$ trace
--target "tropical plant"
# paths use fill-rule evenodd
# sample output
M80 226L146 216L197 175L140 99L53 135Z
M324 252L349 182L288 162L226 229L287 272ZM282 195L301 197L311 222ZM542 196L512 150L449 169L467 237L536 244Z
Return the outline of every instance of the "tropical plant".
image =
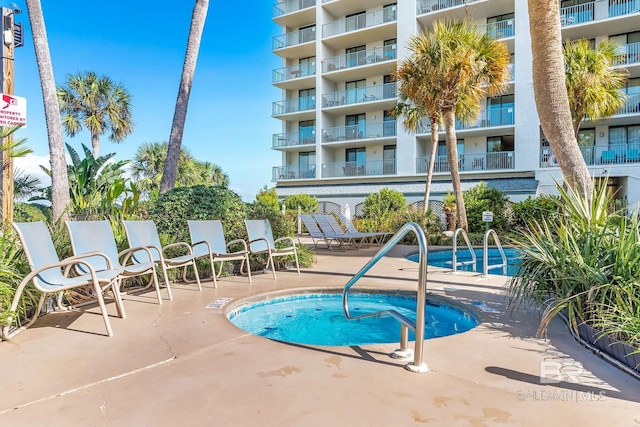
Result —
M278 210L280 209L280 204L278 196L275 187L269 189L266 185L257 193L255 203L260 205L267 206L273 209Z
M66 220L66 210L70 202L66 163L64 149L60 113L56 91L55 82L47 38L44 19L40 0L25 0L28 12L36 59L39 72L43 98L51 167L51 193L52 215L54 220Z
M283 200L283 204L288 208L297 211L299 207L302 213L314 213L318 211L318 200L314 197L307 194L298 194L294 195L288 196Z
M16 169L14 173L14 201L23 201L28 199L38 193L42 191L42 183L39 178L31 174L23 172L22 170Z
M574 190L585 195L591 195L593 187L590 174L577 142L576 135L574 131L565 78L565 64L562 49L562 38L560 22L560 3L556 0L538 0L527 2L531 40L534 97L542 130L552 149L563 174L564 182Z
M396 114L402 112L409 118L408 129L415 129L419 123L420 117L429 117L432 124L432 132L437 130L440 112L444 121L446 136L446 145L453 189L456 196L457 221L460 227L467 229L467 220L458 167L457 141L455 127L456 118L463 122L475 121L480 113L480 102L487 96L495 96L504 92L510 79L509 68L510 55L505 45L497 41L487 34L479 34L475 25L468 22L453 22L436 21L431 32L424 33L413 38L410 44L414 59L402 64L397 75L401 80L401 99L407 99L411 102L402 102L396 110ZM436 137L432 134L432 151ZM424 206L428 206L427 199Z
M467 213L470 232L483 232L485 228L485 224L482 219L484 211L489 211L493 212L493 221L490 225L491 229L507 231L509 222L507 215L507 204L508 198L499 190L495 188L489 188L484 182L480 182L479 184L465 191L463 195L467 209Z
M15 204L14 209L14 221L19 222L31 222L42 221L48 223L50 222L50 209L46 206L40 204L34 203L30 203L20 202Z
M13 221L14 185L15 178L14 173L13 158L25 156L33 152L30 148L24 146L26 139L21 139L13 142L12 134L19 129L23 125L19 125L6 128L0 126L0 140L3 142L0 145L0 150L2 161L1 168L2 166L1 178L2 186L0 193L0 206L2 210L2 216L4 221L9 222Z
M157 200L164 167L166 159L168 143L144 143L137 150L131 165L132 175L143 194L150 200ZM209 185L227 187L229 182L228 177L219 166L208 162L201 162L194 159L185 148L181 148L181 152L178 164L178 175L175 187L183 187L199 185Z
M122 141L133 132L134 126L131 115L131 95L121 83L115 83L107 76L97 76L95 72L87 71L68 76L66 82L57 88L57 96L59 101L63 127L67 135L72 137L86 128L90 133L93 152L93 156L97 158L99 154L100 144L100 136L110 131L109 140L117 143Z
M545 310L539 328L540 335L545 332L551 320L560 312L566 313L571 327L575 329L582 323L607 327L607 320L612 313L616 316L616 325L622 319L633 317L640 309L640 299L637 294L638 282L640 275L640 219L637 213L628 217L613 209L615 205L606 185L606 179L594 187L594 193L588 197L557 185L560 198L557 203L560 214L554 218L531 222L528 228L520 232L512 242L525 254L516 274L508 283L508 296L512 308L532 303Z
M566 84L574 132L577 137L581 123L587 117L593 120L597 120L613 115L625 104L626 96L621 89L625 86L626 74L612 66L617 56L618 45L610 41L603 41L592 47L591 41L584 39L565 43L563 51L564 56Z
M516 228L522 228L527 226L534 221L540 222L544 217L548 221L553 221L558 214L558 208L557 197L552 195L542 195L535 198L529 197L522 201L514 203L512 207L513 215L512 222L512 226Z
M196 0L193 11L183 67L174 114L164 169L160 186L160 194L164 194L175 187L176 183L180 153L190 93L196 65L203 30L208 10L209 0Z

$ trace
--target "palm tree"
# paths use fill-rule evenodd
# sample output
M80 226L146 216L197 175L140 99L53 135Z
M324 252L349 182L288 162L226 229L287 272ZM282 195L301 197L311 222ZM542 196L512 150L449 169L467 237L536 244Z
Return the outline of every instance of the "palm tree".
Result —
M42 182L37 176L27 173L19 169L16 169L14 175L14 197L15 201L24 201L37 194L42 191Z
M432 31L413 37L410 44L414 60L402 64L397 74L400 79L405 81L400 84L401 97L407 97L413 105L405 110L408 123L404 125L414 129L421 117L429 117L432 127L432 160L435 156L434 146L437 146L437 130L441 114L445 124L447 154L451 175L452 184L456 198L457 225L467 230L467 220L458 167L457 141L455 127L456 118L463 122L475 120L479 117L481 101L487 96L494 96L504 92L510 78L508 69L510 57L506 46L485 34L479 34L476 27L468 22L452 22L436 21ZM434 167L430 164L430 171Z
M201 38L207 15L209 0L196 0L193 11L182 73L170 135L167 155L167 159L164 169L160 189L160 195L170 190L175 186L178 167L178 163L184 130L189 98L197 60Z
M559 9L560 5L557 0L537 0L528 2L529 23L533 58L532 63L534 96L541 127L555 155L563 174L565 183L579 194L590 197L593 187L590 175L576 139L566 85L565 66L562 49L562 40Z
M66 220L66 210L70 202L69 188L60 115L58 100L56 94L55 82L42 10L40 0L25 0L29 17L37 65L39 72L43 98L49 145L51 168L51 189L52 217L54 221L61 220Z
M208 162L196 162L200 173L201 179L206 185L211 185L224 187L228 187L229 183L229 177L222 169L219 165Z
M621 90L625 85L626 74L611 67L618 54L618 45L610 41L603 41L593 48L590 40L582 39L565 43L563 51L565 64L566 85L573 124L574 133L577 139L580 126L585 117L595 120L613 115L625 104L626 96Z
M121 83L116 84L109 78L105 76L98 77L95 72L80 72L76 74L68 76L65 84L59 87L57 91L64 130L68 136L73 137L85 128L90 132L93 152L93 156L97 158L99 154L100 142L100 136L110 131L109 140L116 142L122 142L133 130L134 126L131 116L130 104L131 96Z
M0 193L0 204L2 211L2 219L7 222L13 221L14 195L14 175L13 158L23 157L33 152L31 149L25 146L26 139L21 139L14 142L11 137L14 132L18 130L23 125L18 125L5 128L0 126L0 152L2 161L0 165L1 172L2 186Z

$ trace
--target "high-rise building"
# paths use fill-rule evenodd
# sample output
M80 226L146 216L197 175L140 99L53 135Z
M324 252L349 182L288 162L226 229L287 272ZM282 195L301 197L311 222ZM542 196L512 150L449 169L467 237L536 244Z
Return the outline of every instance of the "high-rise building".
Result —
M282 153L281 165L273 167L273 178L279 196L301 193L311 194L321 201L354 206L357 215L359 205L367 195L386 187L402 192L410 203L422 200L431 146L429 121L416 134L408 133L390 113L396 102L396 84L391 76L401 60L409 55L407 44L411 36L429 29L437 19L470 19L478 28L506 44L511 55L511 83L504 95L484 100L479 118L474 123L457 125L459 167L463 188L469 188L483 181L507 194L512 201L555 191L555 180L562 181L562 174L540 128L533 92L532 60L527 3L523 0L400 0L395 3L384 0L289 0L274 4L273 20L282 28L282 34L273 38L273 53L282 58L282 67L273 71L273 84L282 90L281 100L273 103L272 117L282 121L282 132L272 136L272 148ZM634 205L640 202L640 0L562 0L560 16L563 40L585 38L597 43L608 38L618 43L620 55L614 66L628 69L627 104L609 119L583 122L578 139L584 157L593 178L607 178L618 197ZM440 200L452 188L444 141L444 129L440 130L431 200Z

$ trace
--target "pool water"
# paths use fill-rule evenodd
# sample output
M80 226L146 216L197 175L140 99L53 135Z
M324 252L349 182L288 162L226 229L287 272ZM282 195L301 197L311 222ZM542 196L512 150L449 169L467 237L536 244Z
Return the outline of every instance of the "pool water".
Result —
M428 253L427 262L428 265L452 269L452 250L446 251L437 251ZM515 276L522 253L516 249L510 248L503 248L507 261L507 276ZM490 248L488 251L488 264L489 266L503 263L498 249ZM470 262L472 259L471 252L467 249L458 249L457 256L458 263L463 262ZM483 249L475 249L476 259L476 272L483 273ZM471 264L464 264L457 267L457 271L473 271ZM489 269L488 274L502 275L503 271L502 267L499 268ZM419 254L414 254L406 258L417 263L419 259Z
M343 310L341 293L308 293L276 298L241 307L228 315L230 321L239 328L247 332L274 340L300 344L327 346L346 346L372 344L395 343L400 341L400 323L390 316L372 317L355 320L347 319ZM440 301L427 301L425 313L425 339L445 336L464 332L478 325L478 321L472 315L458 308ZM394 309L415 321L416 296L385 293L354 293L349 295L349 308L352 316L388 309ZM415 336L411 330L409 340L414 340Z

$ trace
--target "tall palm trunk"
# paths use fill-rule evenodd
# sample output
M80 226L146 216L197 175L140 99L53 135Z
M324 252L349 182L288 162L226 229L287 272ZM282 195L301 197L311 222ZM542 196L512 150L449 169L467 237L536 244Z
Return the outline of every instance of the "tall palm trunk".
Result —
M533 81L535 101L542 129L557 159L567 185L580 194L590 197L592 188L592 181L585 162L578 145L571 116L565 80L565 67L562 49L562 41L559 14L559 2L555 0L529 0L528 7L530 24L531 44L533 55Z
M455 108L448 108L443 111L443 115L446 133L446 146L452 184L456 200L457 227L462 228L468 231L468 227L466 211L458 167L458 160L457 141L455 129Z
M424 205L424 213L426 214L428 210L429 204L430 191L431 185L438 145L438 138L439 118L431 118L431 154L429 160L425 186Z
M43 15L40 0L26 0L27 8L31 27L36 59L39 72L44 105L51 164L51 188L52 218L54 222L60 219L64 221L67 215L66 210L70 203L69 187L60 113L55 82Z
M178 164L188 105L189 98L199 50L200 43L207 14L209 1L207 0L196 0L193 11L187 46L183 68L168 146L167 156L160 187L160 194L163 194L174 188L176 180Z

